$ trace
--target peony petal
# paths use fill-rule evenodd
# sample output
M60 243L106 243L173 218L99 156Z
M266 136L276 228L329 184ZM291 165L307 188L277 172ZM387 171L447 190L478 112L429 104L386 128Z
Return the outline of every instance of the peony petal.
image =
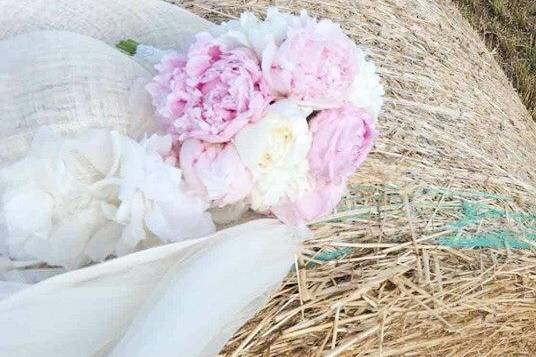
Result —
M310 129L313 137L311 148L308 154L308 159L312 174L317 181L338 184L353 173L361 164L372 148L377 135L374 129L374 120L367 112L352 105L347 105L343 108L320 111L310 122Z
M3 212L4 218L10 237L9 244L18 244L23 243L26 238L35 237L46 239L52 227L52 215L54 202L52 197L48 194L34 187L28 186L24 186L5 192L3 199Z
M123 227L115 222L108 222L94 233L86 246L85 253L95 262L102 262L108 257L114 254L117 243L121 237Z
M292 100L281 100L271 105L262 119L243 128L235 138L234 143L240 158L253 175L255 185L251 194L252 208L259 211L265 211L284 198L294 198L300 195L309 188L308 164L306 159L311 143L311 139L305 114Z
M385 93L384 89L380 82L380 78L374 63L366 58L366 54L361 50L357 50L358 66L358 72L353 81L349 94L349 99L355 107L364 109L370 113L374 119L377 119L383 105L383 97Z
M226 46L236 40L231 34L221 41L207 33L196 34L196 40L190 48L184 62L171 63L164 61L157 68L159 73L147 87L157 111L162 117L162 127L176 139L194 138L214 143L226 143L246 124L257 119L272 99L272 95L262 76L259 61L254 52L247 47Z
M92 130L69 139L58 138L47 130L40 130L35 142L43 144L44 152L31 152L28 157L3 170L1 175L4 188L2 200L5 225L7 229L6 239L2 239L2 246L7 245L10 256L37 259L52 265L59 265L72 270L92 261L101 261L112 255L126 254L142 248L156 245L169 240L192 238L214 229L206 204L200 198L187 195L183 186L180 170L167 163L161 155L171 155L173 141L170 136L153 136L139 143L118 133L101 130ZM154 234L147 234L152 227Z
M304 194L295 201L287 200L271 208L273 214L284 223L297 226L304 226L308 223L333 211L341 199L345 189L345 183L338 185L328 185L320 184L312 190Z

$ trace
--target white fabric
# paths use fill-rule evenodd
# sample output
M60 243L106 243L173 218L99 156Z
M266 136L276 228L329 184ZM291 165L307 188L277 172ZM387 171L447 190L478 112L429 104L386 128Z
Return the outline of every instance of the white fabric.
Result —
M0 42L0 52L2 56L0 63L0 107L2 111L0 118L0 131L2 138L0 145L0 164L14 161L27 152L34 130L43 125L50 126L54 131L64 134L78 133L90 127L102 127L115 129L136 139L148 132L152 134L156 129L156 120L152 114L151 104L147 93L136 92L138 106L133 110L130 104L130 90L140 78L147 80L151 77L150 73L125 54L99 41L75 33L49 31L30 33L14 37Z
M6 297L14 294L15 292L19 291L28 286L27 284L18 282L6 281L0 281L0 300L1 300Z
M0 274L0 287L3 282L19 283L22 286L26 286L37 283L44 280L52 277L59 274L65 273L67 271L63 268L53 267L48 267L44 268L22 268L7 270L1 273Z
M152 73L156 74L155 65L161 61L164 56L169 55L176 52L173 50L164 50L151 46L143 44L139 44L136 49L136 52L133 57L134 59Z
M79 33L105 42L113 46L121 40L130 38L142 43L164 49L181 47L187 43L192 33L200 32L211 27L211 23L177 6L172 5L160 0L0 0L0 39L4 39L18 34L41 30L61 30Z
M273 220L263 219L230 228L203 239L186 241L146 250L90 267L57 276L23 290L0 301L0 356L30 356L101 356L113 351L112 356L214 356L236 329L249 319L288 272L304 234Z

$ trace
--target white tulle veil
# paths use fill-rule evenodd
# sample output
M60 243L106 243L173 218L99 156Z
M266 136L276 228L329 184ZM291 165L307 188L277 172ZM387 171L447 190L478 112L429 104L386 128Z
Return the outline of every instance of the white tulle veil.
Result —
M261 219L228 228L207 237L156 247L71 272L40 268L24 269L33 262L13 262L0 257L0 315L0 356L210 356L216 354L237 328L253 315L288 272L305 233L270 219ZM0 105L2 112L0 122L0 163L4 166L24 156L37 129L44 124L60 135L73 135L95 127L116 130L133 138L155 131L150 102L140 87L151 75L148 68L112 47L118 40L133 37L147 44L164 48L185 46L191 34L210 27L210 23L184 10L156 0L55 0L3 0L0 4Z

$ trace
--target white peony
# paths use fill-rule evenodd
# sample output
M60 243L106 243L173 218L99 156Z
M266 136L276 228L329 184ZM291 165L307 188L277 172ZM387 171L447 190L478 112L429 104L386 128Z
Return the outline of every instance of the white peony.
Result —
M308 167L307 156L311 143L311 139L306 118L312 112L308 109L299 108L294 102L288 100L282 100L271 105L262 119L243 128L236 136L234 142L241 159L251 172L254 178L254 187L251 194L251 204L253 209L259 211L267 211L274 205L284 198L295 199L309 188Z
M367 57L364 51L358 48L356 52L356 55L358 59L358 73L355 78L350 89L349 98L350 102L356 106L356 107L365 109L372 115L374 119L377 119L380 113L383 103L384 89L380 82L380 78L375 65L371 60L367 60Z
M164 162L162 155L171 150L171 138L154 136L139 143L116 132L103 130L91 130L72 139L62 139L44 127L36 134L30 151L27 157L5 169L1 173L3 192L3 220L8 232L6 240L10 255L15 258L41 260L49 264L75 268L93 261L101 261L112 255L120 256L142 248L167 242L196 237L211 233L214 229L206 204L198 198L185 193L180 170Z
M272 43L278 46L286 39L289 26L294 26L298 27L308 16L306 12L302 12L300 16L280 12L276 7L270 7L267 11L267 16L263 21L259 20L252 12L243 12L239 20L232 20L224 23L214 28L213 33L222 43L229 47L243 46L251 48L255 51L260 58L262 58L264 51L268 45Z

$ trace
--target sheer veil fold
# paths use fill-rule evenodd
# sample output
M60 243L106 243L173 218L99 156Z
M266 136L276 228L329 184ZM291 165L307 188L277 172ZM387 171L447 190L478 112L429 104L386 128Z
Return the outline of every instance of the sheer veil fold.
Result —
M289 271L300 243L304 237L302 232L270 219L262 219L232 227L205 238L180 242L146 250L86 268L59 275L27 288L0 301L0 356L90 356L103 355L122 356L211 356L216 354L239 327L253 316Z

